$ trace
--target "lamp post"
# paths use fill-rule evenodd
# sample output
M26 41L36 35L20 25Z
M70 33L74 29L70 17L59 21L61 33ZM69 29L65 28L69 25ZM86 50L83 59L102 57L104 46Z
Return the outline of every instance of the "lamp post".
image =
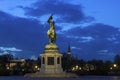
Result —
M117 64L113 64L113 67L116 68L117 66Z
M114 72L117 76L118 70L118 65L117 64L113 64Z

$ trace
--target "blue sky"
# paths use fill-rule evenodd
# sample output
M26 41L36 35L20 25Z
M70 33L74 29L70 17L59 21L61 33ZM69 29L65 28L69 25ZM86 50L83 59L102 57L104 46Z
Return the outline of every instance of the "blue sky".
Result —
M116 54L120 54L120 49L119 51L120 43L120 18L119 13L120 15L120 8L119 10L120 5L120 1L118 0L70 0L72 1L66 0L43 0L45 1L39 0L1 0L0 3L0 37L1 35L0 42L0 53L2 54L6 54L6 52L9 52L20 58L37 58L42 51L43 53L44 47L48 42L48 38L46 33L49 28L49 26L47 22L46 22L50 14L54 14L53 18L56 23L57 39L57 44L59 47L61 53L66 52L67 52L68 44L69 42L71 45L72 53L74 56L78 55L80 60L81 59L87 60L94 59L113 60L113 58Z

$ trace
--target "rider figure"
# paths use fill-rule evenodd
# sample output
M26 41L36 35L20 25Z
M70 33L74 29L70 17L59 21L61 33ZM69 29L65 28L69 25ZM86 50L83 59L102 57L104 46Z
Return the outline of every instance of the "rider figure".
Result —
M52 21L52 15L51 15L48 20L48 22L50 26L50 28L47 33L49 37L50 43L55 43L56 39L56 34L54 25L55 23L56 22Z

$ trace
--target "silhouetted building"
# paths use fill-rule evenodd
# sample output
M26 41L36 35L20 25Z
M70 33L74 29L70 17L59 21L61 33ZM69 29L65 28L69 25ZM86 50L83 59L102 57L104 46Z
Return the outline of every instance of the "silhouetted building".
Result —
M17 66L21 67L19 66L24 66L25 64L25 59L22 59L18 60L10 60L9 63L6 64L7 69L12 70L13 70L13 67Z
M67 72L71 71L71 68L73 64L72 59L71 48L69 43L68 48L68 50L66 56L66 71L69 71Z
M70 64L72 60L71 52L71 48L69 43L68 47L68 51L66 56L67 60L67 63Z

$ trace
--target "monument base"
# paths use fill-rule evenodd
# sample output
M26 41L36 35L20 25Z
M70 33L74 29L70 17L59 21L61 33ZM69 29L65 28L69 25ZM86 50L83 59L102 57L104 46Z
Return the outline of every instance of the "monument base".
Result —
M73 73L67 73L63 72L59 73L42 73L38 72L36 73L29 73L24 76L24 77L37 78L68 78L72 77L75 78L79 76Z
M78 75L72 73L68 73L64 72L63 71L61 64L62 63L61 60L62 54L59 53L59 50L57 45L55 44L49 43L51 44L47 44L45 47L45 50L43 54L40 54L41 58L41 67L40 71L35 73L31 73L25 74L24 78L25 77L38 78L42 77L46 77L47 78L48 77L57 78L72 77L78 77Z

